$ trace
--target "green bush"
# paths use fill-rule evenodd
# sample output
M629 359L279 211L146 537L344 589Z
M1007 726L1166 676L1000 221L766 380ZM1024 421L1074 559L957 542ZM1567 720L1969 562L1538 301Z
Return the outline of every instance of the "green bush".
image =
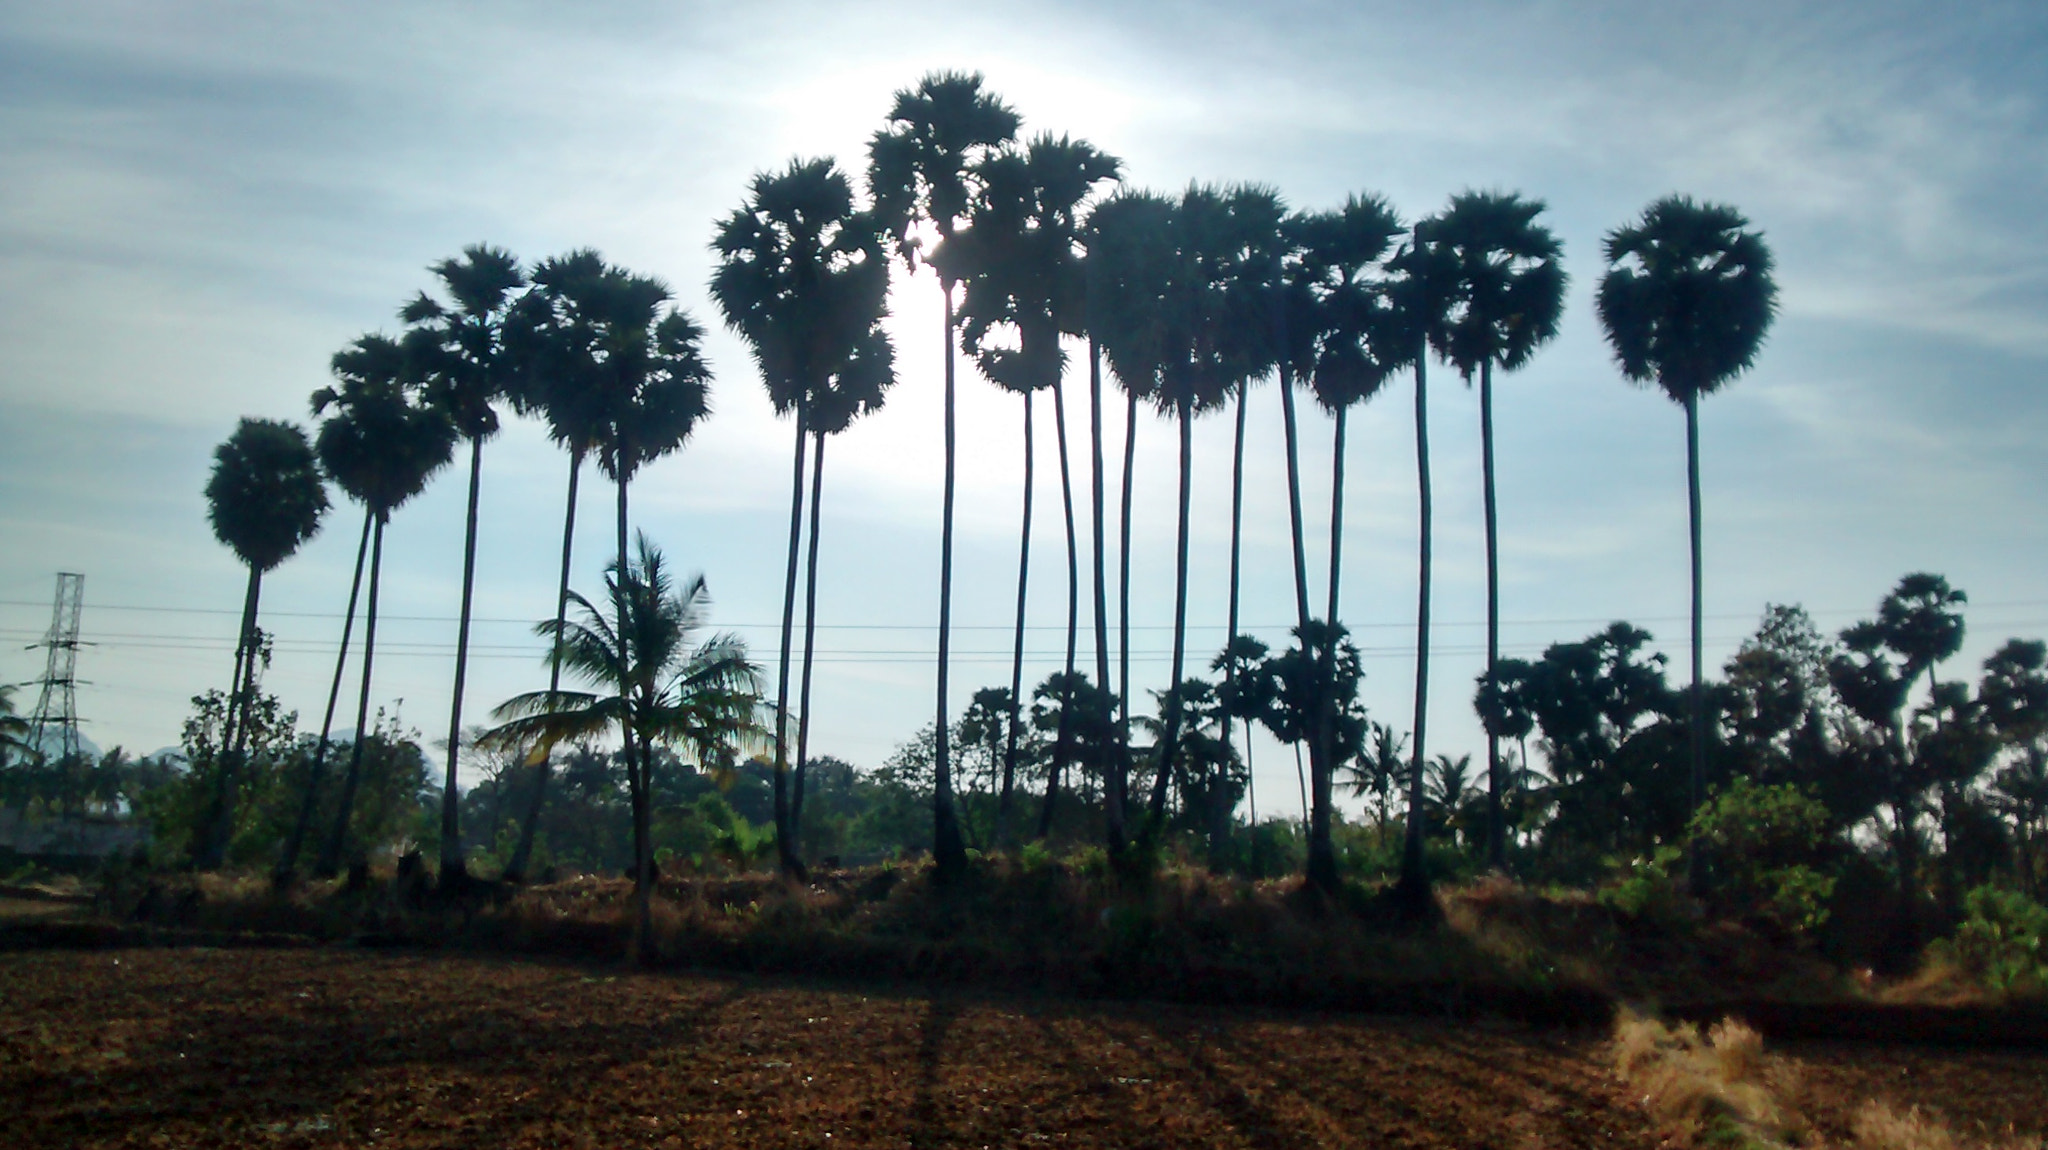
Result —
M1971 890L1965 897L1966 917L1953 938L1935 944L1936 957L1945 957L1995 991L2004 994L2038 995L2048 991L2048 909L2017 891L1986 885Z
M1687 828L1695 844L1706 852L1712 868L1707 904L1713 913L1766 926L1793 938L1807 938L1825 922L1836 879L1824 870L1830 847L1829 816L1822 802L1793 785L1760 786L1740 776L1696 810Z

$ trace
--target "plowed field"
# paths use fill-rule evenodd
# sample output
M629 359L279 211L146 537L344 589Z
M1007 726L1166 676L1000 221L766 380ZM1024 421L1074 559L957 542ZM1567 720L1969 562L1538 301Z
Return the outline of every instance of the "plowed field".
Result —
M620 972L570 964L326 948L302 950L167 949L0 954L0 1130L8 1147L191 1146L1160 1147L1650 1147L1660 1140L1604 1065L1600 1037L1486 1026L820 986L795 982ZM1942 1106L1977 1130L2002 1130L2039 1111L2044 1057L1802 1046L1794 1051L1824 1112L1845 1114L1871 1092Z
M1292 1015L860 991L700 977L616 974L581 966L339 950L243 951L185 949L0 955L0 1127L12 1147L155 1146L983 1146L1250 1147L1649 1146L1657 1140L1601 1067L1594 1037Z

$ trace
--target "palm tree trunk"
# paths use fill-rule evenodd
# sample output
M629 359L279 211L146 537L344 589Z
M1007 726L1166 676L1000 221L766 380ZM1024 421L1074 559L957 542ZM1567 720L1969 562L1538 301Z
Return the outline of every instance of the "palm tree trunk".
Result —
M1099 348L1091 335L1089 342L1093 567L1093 595L1097 683L1106 690L1109 678L1106 602L1105 531L1105 498L1103 442L1102 383ZM1102 764L1110 777L1105 779L1104 792L1107 848L1112 858L1120 858L1126 845L1124 777L1112 765Z
M571 449L565 512L562 551L559 573L557 608L554 633L558 640L550 659L550 696L559 692L561 672L561 651L559 639L565 626L582 450ZM520 836L503 877L514 882L524 881L552 773L552 754L541 757L533 794L522 824Z
M1311 801L1305 875L1310 884L1326 892L1336 892L1339 882L1331 830L1331 809L1334 766L1336 631L1340 603L1344 473L1348 407L1339 406L1334 418L1330 554L1326 620L1330 627L1321 655L1323 685L1318 697L1316 736L1310 748Z
M1191 434L1192 412L1189 402L1181 401L1178 415L1179 445L1178 533L1177 540L1175 616L1165 735L1151 799L1151 818L1145 832L1154 839L1163 828L1167 795L1175 761L1184 702L1179 693L1184 668L1191 477Z
M803 484L807 433L805 408L800 403L796 416L796 435L793 459L791 504L775 715L775 751L772 785L778 862L783 875L799 875L802 866L793 842L789 820L787 727L791 653L803 510Z
M216 767L216 783L209 814L192 846L193 861L199 870L215 869L222 865L232 825L236 767L241 742L245 739L250 697L255 693L256 623L260 593L261 571L250 565L236 654L236 664L225 714Z
M1244 450L1249 383L1240 385L1237 401L1233 454L1229 570L1225 648L1226 654L1238 635L1240 616L1241 536ZM1225 761L1230 755L1234 720L1226 711L1220 724ZM1228 694L1235 700L1237 668L1235 659L1225 658L1225 680ZM1247 756L1249 756L1249 727L1247 733Z
M1078 548L1064 417L1063 384L1056 378L1052 387L1055 407L1055 422L1066 533L1068 568L1068 602L1066 644L1065 678L1060 700L1061 710L1056 732L1052 769L1054 777L1062 775L1068 766L1071 749L1071 708L1077 649L1079 593Z
M949 717L947 689L950 666L951 593L956 475L956 383L954 340L953 282L942 280L946 336L944 380L944 465L941 574L937 679L937 716L935 738L934 807L934 858L936 877L948 881L965 873L967 858L952 794Z
M1130 744L1130 578L1131 525L1138 402L1135 393L1127 394L1127 403L1120 510L1119 595L1119 714L1116 765L1119 793L1128 796L1131 765Z
M1025 639L1027 593L1034 484L1033 392L1026 391L1023 396L1023 496L1014 634L1011 691L1011 710L1006 732L1000 790L997 807L997 842L1008 843L1015 769L1024 708L1022 668ZM1054 791L1049 784L1045 806L1041 810L1039 838L1047 832Z
M1499 613L1496 490L1493 447L1492 396L1492 362L1490 358L1481 364L1480 398L1483 493L1487 573L1487 681L1492 682L1497 668L1499 648ZM1488 770L1489 864L1497 870L1505 867L1505 830L1503 814L1503 791L1499 739L1487 731Z
M1417 355L1415 413L1419 506L1419 526L1417 656L1408 812L1398 899L1409 914L1419 916L1428 908L1429 882L1424 870L1424 778L1427 710L1432 528L1432 493L1429 468L1427 425L1426 371L1427 345Z
M298 815L287 839L274 874L275 882L281 886L289 884L295 872L296 864L313 817L325 769L333 721L345 672L346 659L353 630L374 519L374 513L366 506L345 617L343 633L313 761Z
M359 784L364 747L368 736L367 725L371 688L380 585L382 540L387 517L379 512L372 536L368 597L365 609L365 632L355 733L339 799L334 824L321 852L315 870L316 877L331 878L340 868L356 793Z
M1298 453L1298 433L1290 370L1284 362L1278 369L1278 383L1282 402L1295 582L1299 624L1305 628L1311 618L1307 586L1303 518L1301 504Z
M1697 390L1689 390L1686 396L1691 594L1690 629L1691 644L1689 812L1698 810L1704 795L1706 713L1704 700L1702 636L1703 606L1701 544L1701 503L1699 473ZM1706 881L1704 858L1697 847L1688 844L1688 884L1695 898L1703 894Z
M461 735L461 720L472 607L481 463L482 437L471 439L472 451L466 515L463 578L453 694L441 815L440 880L443 886L460 882L466 875L459 826L459 796L457 776Z
M623 439L616 444L616 545L618 549L617 614L621 661L622 738L627 766L633 833L635 918L628 960L643 965L655 952L651 932L651 903L654 880L651 835L650 750L640 737L635 712L644 715L652 710L651 685L637 682L641 670L631 664L633 630L632 573L628 555L629 501L632 449ZM641 688L639 705L634 707L633 690L636 684Z
M808 738L814 649L821 497L826 438L821 431L816 435L809 517L809 535L806 560L805 627L799 695L798 744L789 819L792 839L800 848L808 750Z

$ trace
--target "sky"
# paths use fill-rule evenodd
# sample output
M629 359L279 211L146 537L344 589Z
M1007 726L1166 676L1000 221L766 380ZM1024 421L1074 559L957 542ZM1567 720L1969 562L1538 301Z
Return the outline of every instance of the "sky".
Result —
M1688 606L1684 422L1679 407L1618 377L1593 314L1602 235L1672 191L1735 205L1762 231L1776 258L1782 310L1753 371L1702 404L1707 665L1719 667L1771 603L1802 603L1830 633L1866 615L1904 573L1938 571L1970 596L1968 644L1944 673L1967 677L2004 638L2047 635L2048 229L2048 9L2033 3L1364 3L816 4L371 2L344 6L10 0L0 14L0 683L38 679L56 571L86 574L78 701L90 740L145 752L175 742L194 693L226 685L245 573L208 529L203 489L213 449L245 415L305 422L332 353L365 331L396 332L398 305L431 282L427 265L484 241L532 260L584 246L663 281L707 329L714 417L634 483L635 526L710 584L713 629L738 632L772 673L787 527L791 427L773 418L746 346L722 328L707 293L714 221L740 204L754 173L826 155L857 176L895 93L934 69L978 70L1034 132L1071 133L1123 159L1127 185L1174 192L1193 182L1269 184L1302 209L1377 191L1411 221L1471 187L1542 198L1572 278L1560 337L1495 386L1504 653L1530 657L1624 618L1650 630L1682 683ZM897 272L890 322L899 372L884 409L832 441L826 466L813 747L870 767L933 717L940 507L941 300L934 281ZM1349 423L1342 612L1365 655L1364 700L1377 720L1412 725L1417 518L1412 380L1404 375ZM462 723L546 679L533 622L551 613L567 460L532 422L514 420L485 448L472 657ZM1021 492L1021 405L962 368L953 702L1007 680ZM1485 757L1468 701L1483 660L1485 607L1476 396L1442 368L1428 391L1437 532L1429 749ZM375 698L430 741L447 737L461 565L463 473L451 467L389 527ZM278 639L265 684L317 729L346 601L361 513L341 502L313 543L265 580L263 623ZM1140 413L1132 569L1133 679L1141 691L1165 686L1173 607L1175 444L1170 423ZM1280 646L1293 613L1278 395L1270 381L1252 390L1246 485L1245 627ZM1195 427L1189 666L1202 665L1224 639L1231 426L1219 415ZM1063 661L1066 569L1050 404L1040 403L1027 682ZM1308 415L1301 447L1313 598L1326 594L1331 424ZM1261 815L1299 810L1292 756L1266 739L1253 745ZM1068 414L1077 498L1087 491L1085 377L1072 373ZM595 526L578 543L572 585L595 589L610 546ZM607 525L611 490L587 480L579 522ZM1113 459L1125 421L1113 400L1106 422Z

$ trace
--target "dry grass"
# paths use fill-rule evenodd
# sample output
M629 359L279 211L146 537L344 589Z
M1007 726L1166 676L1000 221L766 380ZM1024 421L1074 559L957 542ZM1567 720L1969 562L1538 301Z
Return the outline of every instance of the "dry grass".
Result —
M1761 1035L1737 1019L1724 1019L1703 1034L1690 1023L1672 1026L1626 1011L1617 1021L1614 1048L1615 1065L1622 1078L1642 1093L1643 1103L1667 1134L1681 1146L1781 1147L1803 1144L1806 1131L1794 1115L1780 1105L1763 1052Z
M1857 1150L2048 1150L2045 1140L2009 1130L2002 1138L1970 1139L1957 1134L1938 1114L1915 1105L1900 1108L1885 1098L1867 1098L1855 1104L1845 1141L1832 1142L1809 1116L1809 1112L1840 1108L1840 1100L1816 1095L1797 1061L1766 1054L1760 1034L1738 1019L1725 1018L1702 1034L1696 1025L1685 1023L1674 1026L1625 1010L1616 1023L1611 1055L1619 1075L1634 1090L1663 1133L1679 1146L1818 1147L1834 1144Z

